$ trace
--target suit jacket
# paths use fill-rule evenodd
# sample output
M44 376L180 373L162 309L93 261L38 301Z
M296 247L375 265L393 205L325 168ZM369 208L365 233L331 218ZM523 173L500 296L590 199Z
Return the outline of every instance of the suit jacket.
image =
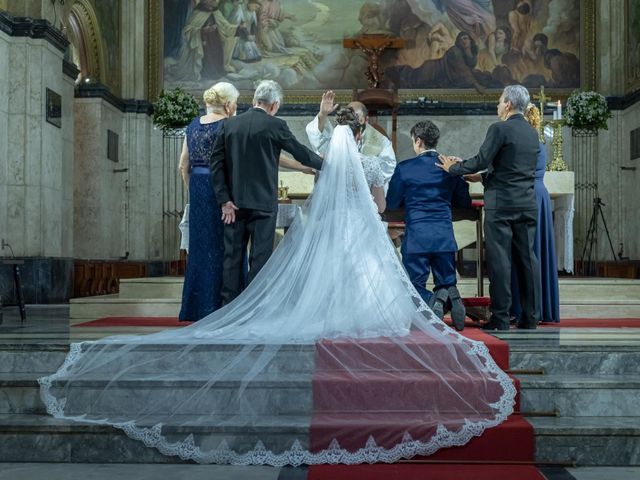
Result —
M404 208L406 228L403 244L403 253L433 253L458 251L453 231L451 206L466 208L472 207L468 184L460 177L451 176L436 166L438 152L428 151L416 157L399 163L391 179L387 196L387 208L392 209Z
M270 212L277 211L277 189L279 157L282 149L289 152L294 158L303 164L319 170L322 165L322 159L305 146L298 142L283 120L269 115L261 108L253 108L241 114L224 120L219 129L210 162L212 183L217 200L220 205L232 200L238 208L258 210Z
M487 170L483 175L485 209L504 210L529 210L537 208L534 187L535 172L539 147L538 133L529 124L521 114L516 114L503 121L495 123L490 126L485 139L477 155L452 166L449 172L453 175L462 175Z

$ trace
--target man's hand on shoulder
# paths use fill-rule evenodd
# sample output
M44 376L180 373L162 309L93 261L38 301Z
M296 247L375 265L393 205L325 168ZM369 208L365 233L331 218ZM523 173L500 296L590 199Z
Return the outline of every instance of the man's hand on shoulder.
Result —
M449 173L450 168L457 163L462 161L462 159L458 157L454 156L446 156L441 154L437 157L440 163L436 162L435 165L440 168Z

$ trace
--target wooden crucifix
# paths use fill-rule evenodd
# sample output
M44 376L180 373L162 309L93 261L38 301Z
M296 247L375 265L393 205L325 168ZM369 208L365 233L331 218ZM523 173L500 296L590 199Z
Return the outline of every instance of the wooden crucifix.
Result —
M354 38L344 38L343 43L344 48L359 49L368 57L369 64L366 74L370 88L379 88L383 73L379 61L379 57L382 52L387 49L399 49L404 47L404 39L400 37L395 37L383 34L365 34Z

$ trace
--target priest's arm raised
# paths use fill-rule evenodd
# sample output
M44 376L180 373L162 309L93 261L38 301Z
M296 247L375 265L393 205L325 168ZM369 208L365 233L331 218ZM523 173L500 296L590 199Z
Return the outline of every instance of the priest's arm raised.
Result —
M322 96L319 113L314 118L306 127L306 131L310 144L315 151L321 155L325 155L333 132L333 127L328 119L329 114L333 113L337 109L338 104L334 103L335 95L334 91L326 91Z

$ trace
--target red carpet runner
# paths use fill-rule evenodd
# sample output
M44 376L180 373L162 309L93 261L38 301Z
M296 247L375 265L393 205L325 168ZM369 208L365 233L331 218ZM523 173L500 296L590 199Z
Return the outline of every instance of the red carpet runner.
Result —
M520 404L516 402L516 412L503 424L485 431L482 436L475 438L465 445L441 450L426 458L415 458L409 461L390 465L384 464L348 466L340 465L322 465L309 467L308 480L357 480L361 479L376 480L416 480L420 479L449 480L512 480L545 480L534 466L520 464L534 461L534 438L532 426L518 414ZM382 420L373 413L369 418L362 418L343 433L346 440L344 446L348 448L348 438L359 444L372 433L380 444L395 441L394 434L380 435L380 428L389 427L389 433L404 428L410 431L419 431L420 425L416 418L386 417ZM178 322L175 317L106 317L100 319L79 324L73 327L184 327L192 322ZM562 319L560 324L543 324L541 328L567 327L580 328L640 328L640 318L623 318L603 319L577 318L573 319ZM469 338L482 341L487 345L493 358L502 369L507 370L509 366L509 352L507 343L476 328L468 328L462 333ZM315 439L323 438L319 423L312 424L311 447L322 448ZM413 392L415 399L423 385L418 384ZM322 381L327 379L318 374L316 380ZM320 424L327 424L325 417ZM468 321L467 326L472 327L472 323ZM518 379L514 380L519 388Z
M380 409L402 396L405 408L420 410L420 404L439 380L423 373L410 373L414 365L405 365L408 373L401 378L394 377L384 378L380 374L358 373L359 385L349 381L349 375L336 373L363 363L371 367L376 360L360 358L357 348L344 355L346 345L342 344L332 351L332 342L325 342L316 355L316 373L314 377L314 404L316 411L312 420L310 446L312 450L325 448L332 437L336 437L342 447L350 449L362 446L371 434L378 445L391 446L399 441L405 430L415 439L425 432L423 425L430 423L424 416L408 413L353 413L372 402ZM443 449L428 457L414 458L406 463L347 466L337 465L322 465L309 467L308 479L356 480L361 478L386 480L437 479L493 480L497 478L527 480L544 480L543 476L532 465L517 465L534 461L534 440L533 427L517 413L499 426L489 429L463 446ZM509 351L507 343L478 329L467 329L462 333L469 338L484 342L498 365L506 371L509 367ZM367 350L380 352L380 362L396 348L394 342L373 339L367 342ZM425 335L424 348L432 348ZM331 391L331 395L323 395L323 390ZM520 382L514 379L518 388Z

